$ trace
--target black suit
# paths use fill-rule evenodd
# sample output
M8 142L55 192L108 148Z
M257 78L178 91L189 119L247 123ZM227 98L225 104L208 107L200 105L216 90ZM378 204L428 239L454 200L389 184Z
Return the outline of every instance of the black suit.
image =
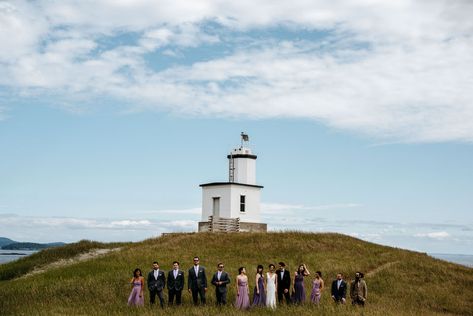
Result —
M176 297L176 304L179 305L181 304L181 297L182 291L184 287L184 272L180 270L177 270L177 275L175 279L174 275L174 270L172 270L168 272L167 285L169 296L169 300L168 298L169 305L173 305L174 297Z
M282 278L281 277L282 272L279 268L276 272L278 279L277 289L278 297L278 301L281 303L284 295L287 304L291 304L290 291L289 291L291 284L291 280L289 271L285 269ZM286 288L288 292L284 293L284 291Z
M207 280L205 272L205 268L199 265L197 276L195 271L194 266L188 270L188 289L190 289L192 293L194 305L198 305L198 297L200 294L200 299L202 304L206 304L205 291L207 288Z
M227 294L227 286L230 282L230 279L227 272L222 271L219 281L218 276L218 271L214 274L212 279L211 282L216 288L216 293L217 305L225 305L227 302L226 298ZM217 282L222 282L222 284L217 284Z
M147 284L148 282L148 287L150 294L150 304L154 304L155 302L155 296L157 295L160 301L161 308L162 307L164 307L163 290L165 286L166 283L165 272L159 269L157 278L155 278L154 273L155 270L151 270L148 275Z
M346 298L347 284L343 279L339 287L338 286L338 285L337 279L332 282L331 291L331 295L334 296L334 300L337 302L342 302L342 298L344 299Z

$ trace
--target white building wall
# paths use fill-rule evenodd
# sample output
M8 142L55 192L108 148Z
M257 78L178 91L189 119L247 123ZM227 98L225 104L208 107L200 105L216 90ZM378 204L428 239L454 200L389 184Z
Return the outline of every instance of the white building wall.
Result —
M260 214L260 188L251 187L235 185L231 185L231 217L233 218L240 217L240 221L245 222L253 222L258 223L261 221ZM245 195L246 199L245 208L245 212L240 212L240 195Z
M235 218L239 217L242 222L253 222L258 223L261 221L260 214L260 188L254 187L243 186L235 184L230 184L228 185L223 185L203 187L202 190L203 193L202 198L202 221L207 221L209 216L213 215L213 197L220 197L220 217L231 218ZM245 208L245 212L240 212L240 195L245 195L246 199Z
M223 186L218 186L202 187L202 221L207 221L209 216L213 215L213 197L220 197L220 217L231 218L231 193L230 189L228 185L221 185Z
M256 185L256 159L242 158L234 158L234 182L239 183L249 184Z

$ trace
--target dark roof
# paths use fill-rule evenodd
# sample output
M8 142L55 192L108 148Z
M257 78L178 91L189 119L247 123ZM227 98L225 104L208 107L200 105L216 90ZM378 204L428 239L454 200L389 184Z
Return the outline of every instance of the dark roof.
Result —
M263 186L257 185L248 184L232 182L215 182L211 183L207 183L198 185L201 187L213 186L230 185L235 185L246 186L250 187L263 188Z
M233 158L242 158L255 159L256 161L257 157L256 155L248 154L236 154L232 155L227 155L227 156L228 159Z

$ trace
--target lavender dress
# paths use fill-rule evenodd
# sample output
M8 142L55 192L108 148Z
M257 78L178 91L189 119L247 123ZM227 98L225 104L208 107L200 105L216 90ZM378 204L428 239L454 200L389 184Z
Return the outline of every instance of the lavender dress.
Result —
M248 289L248 282L247 280L243 280L240 278L238 278L238 294L236 298L236 300L235 307L239 309L248 309L250 305Z
M294 283L295 292L294 301L296 303L301 303L305 302L305 294L304 279L304 275L302 274L298 274L295 276Z
M264 285L264 278L262 275L258 280L259 294L257 293L257 289L255 285L254 291L253 306L265 306L266 304L266 297Z
M142 295L140 298L141 286L142 284L140 280L136 281L137 280L133 279L133 286L132 291L128 299L128 305L131 306L135 305L136 306L143 306L144 304L144 298Z
M312 283L313 283L313 285L311 295L311 302L317 304L319 304L321 296L321 290L320 292L321 285L321 281L317 279L314 279Z

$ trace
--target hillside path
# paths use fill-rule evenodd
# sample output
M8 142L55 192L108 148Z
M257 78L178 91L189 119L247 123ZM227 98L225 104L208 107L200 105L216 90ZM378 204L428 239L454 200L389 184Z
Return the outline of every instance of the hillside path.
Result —
M20 277L21 278L25 278L46 272L52 269L63 267L75 264L81 262L90 260L104 255L110 252L119 250L122 248L104 248L102 249L93 249L88 252L80 254L72 258L65 259L61 259L43 266L35 267L34 270Z
M400 263L400 261L392 261L394 262L389 262L375 268L376 269L371 270L366 273L366 276L371 277L375 275L381 271L382 271L396 264Z

